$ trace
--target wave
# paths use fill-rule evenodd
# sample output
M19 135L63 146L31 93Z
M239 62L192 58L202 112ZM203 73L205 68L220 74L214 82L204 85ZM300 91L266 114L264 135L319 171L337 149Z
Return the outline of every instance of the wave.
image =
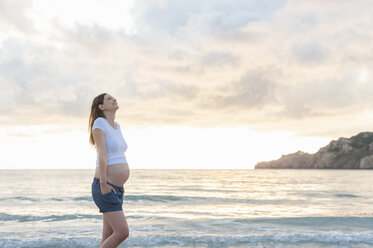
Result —
M0 221L6 221L29 222L35 222L39 221L46 222L51 222L64 221L80 219L102 219L102 218L101 214L94 215L82 214L78 214L56 215L48 215L44 216L30 215L19 215L3 213L0 213ZM129 215L125 217L128 219L134 219L157 220L163 220L165 221L175 219L173 218L167 217L154 215L150 216L146 215Z
M183 202L192 204L199 203L226 203L261 204L285 204L296 203L298 204L304 202L301 200L277 199L250 199L234 198L212 197L207 197L185 196L163 195L133 195L131 196L125 196L125 199L131 201L138 201L167 202Z
M14 221L23 222L42 221L47 222L58 221L62 221L78 219L97 219L102 218L98 215L93 215L79 214L59 215L36 216L30 215L15 215L4 213L0 213L0 221Z
M235 203L258 204L281 204L302 203L302 200L276 199L246 199L234 198L212 197L206 197L186 196L164 195L124 195L124 200L126 201L141 202L145 201L165 203L182 202L191 204L200 203ZM51 201L62 202L89 201L89 202L93 201L92 196L81 196L79 197L60 197L42 198L20 197L5 197L0 199L0 201L11 201L36 202L41 203L39 202Z
M317 231L305 232L301 230L294 232L285 229L274 233L261 232L243 235L239 235L229 234L216 236L207 234L203 235L199 233L192 233L181 235L153 235L151 234L130 236L124 243L125 247L332 247L371 247L373 244L373 231L365 232L340 232L336 231L324 232ZM0 247L6 248L19 247L27 247L32 248L37 247L41 248L58 247L77 247L84 248L97 247L100 241L99 237L71 237L67 239L64 237L44 237L36 235L32 240L25 240L20 238L10 239L0 239Z
M351 198L360 197L358 195L350 194L336 194L333 196L338 197L344 197Z
M292 227L301 226L317 227L319 228L326 227L328 228L332 226L344 226L355 227L368 228L373 229L373 217L359 217L355 216L341 217L336 217L268 217L262 218L264 217L253 218L231 219L232 222L239 223L247 223L249 222L253 224L261 224L265 225L268 224L272 224L280 226L294 226Z
M221 219L211 218L201 218L184 221L185 226L197 224L202 226L209 225L225 227L235 227L243 225L248 228L254 226L258 227L259 226L267 227L271 226L275 227L312 228L316 227L321 230L322 228L329 229L335 227L338 229L339 227L360 228L365 228L371 230L373 229L373 217L358 217L352 216L354 217L261 217L239 218L225 218ZM54 222L74 220L80 219L85 220L100 219L102 218L101 214L93 214L95 215L86 214L38 215L19 215L4 213L0 213L0 221L33 222ZM133 219L151 221L159 221L173 223L179 218L173 217L158 215L156 212L150 216L148 214L142 215L127 215L126 219ZM193 211L192 215L199 214L194 212Z

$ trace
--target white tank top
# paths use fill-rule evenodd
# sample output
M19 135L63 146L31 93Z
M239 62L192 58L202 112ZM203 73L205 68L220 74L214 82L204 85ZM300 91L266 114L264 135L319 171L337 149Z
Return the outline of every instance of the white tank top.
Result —
M107 165L113 164L124 163L128 163L124 154L127 149L127 144L122 135L121 129L119 124L114 121L116 125L116 129L111 126L106 119L102 117L98 117L94 122L92 129L92 131L97 128L103 130L105 134L105 139L107 154L108 156L107 161ZM97 155L96 162L96 167L99 167L99 156L98 151L95 145Z

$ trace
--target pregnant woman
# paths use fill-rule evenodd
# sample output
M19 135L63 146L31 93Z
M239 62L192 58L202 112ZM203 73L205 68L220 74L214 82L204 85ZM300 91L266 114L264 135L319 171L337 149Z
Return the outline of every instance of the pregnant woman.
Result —
M97 156L95 173L92 184L92 196L94 201L98 208L100 213L103 213L103 227L102 238L99 248L109 248L116 247L129 236L129 231L127 222L122 207L124 190L123 186L129 177L130 172L128 164L124 153L127 149L127 145L122 135L120 126L115 120L115 114L119 107L115 98L109 94L104 93L95 97L92 103L89 124L90 141L91 145L96 147Z

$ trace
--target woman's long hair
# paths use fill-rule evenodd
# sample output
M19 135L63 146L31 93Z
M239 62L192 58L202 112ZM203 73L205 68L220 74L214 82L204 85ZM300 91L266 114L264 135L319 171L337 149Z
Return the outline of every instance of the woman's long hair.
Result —
M88 129L90 135L89 140L89 142L93 147L95 144L92 133L92 127L94 122L98 117L102 117L105 118L105 117L102 110L98 107L99 104L103 104L104 98L104 96L108 93L102 93L94 98L92 102L91 109L91 113L90 113Z

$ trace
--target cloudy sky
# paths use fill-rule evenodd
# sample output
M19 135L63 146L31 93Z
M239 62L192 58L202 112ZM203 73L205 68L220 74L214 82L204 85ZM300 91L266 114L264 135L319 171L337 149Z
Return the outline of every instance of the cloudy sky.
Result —
M259 161L276 159L282 155L300 150L312 152L341 136L349 137L363 131L371 131L373 124L372 98L373 36L372 1L317 0L311 1L249 1L224 0L204 1L129 1L95 0L65 1L43 0L0 0L0 148L2 152L0 168L95 168L95 150L89 146L87 129L90 105L94 97L104 91L117 97L120 106L116 116L128 145L127 156L131 168L251 168Z

